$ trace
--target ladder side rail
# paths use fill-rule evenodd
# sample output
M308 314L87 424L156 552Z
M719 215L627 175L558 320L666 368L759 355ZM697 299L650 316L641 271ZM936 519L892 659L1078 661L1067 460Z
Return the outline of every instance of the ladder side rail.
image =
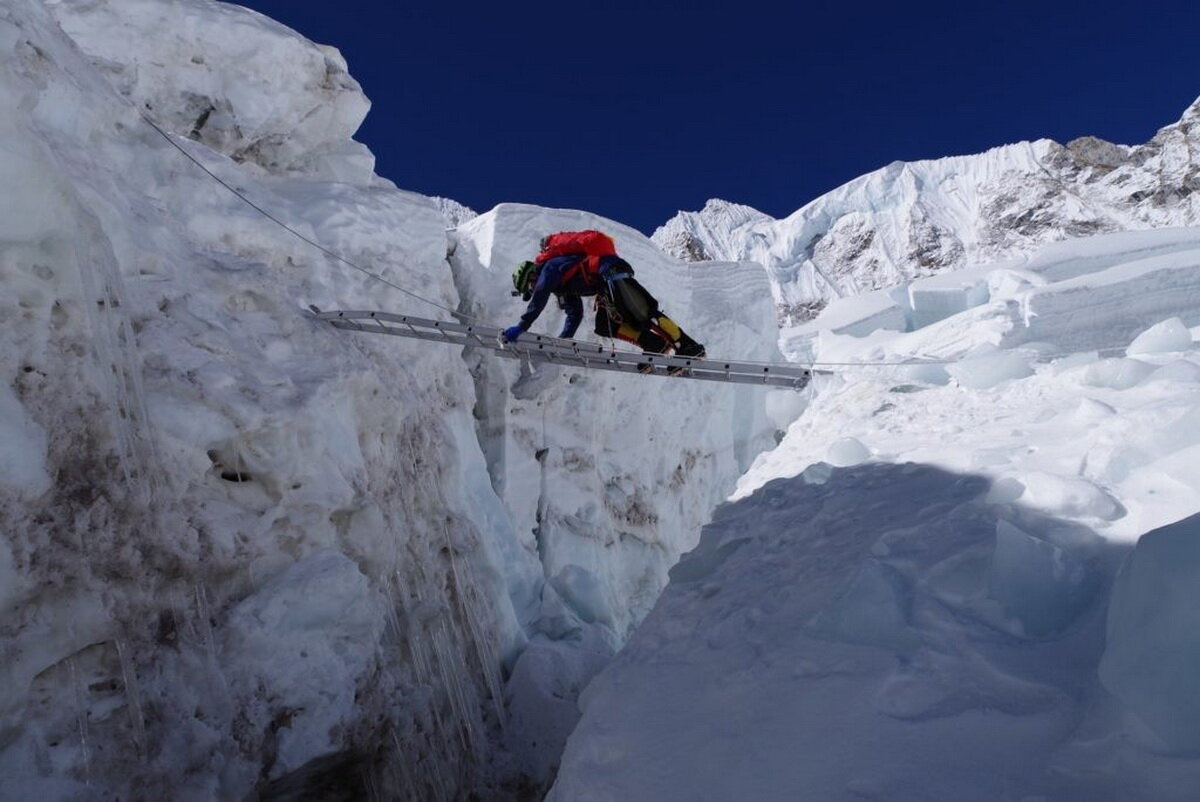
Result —
M603 363L588 359L586 365L582 357L566 356L550 351L528 353L509 349L494 349L501 356L519 360L527 358L536 361L575 367L586 370L600 370L622 373L638 373L636 364L614 360ZM805 385L789 378L750 375L733 373L727 376L722 372L704 371L694 372L686 378L725 383L766 385L798 390ZM428 332L410 332L400 328L388 328L385 333L395 336L470 347L474 344L470 340L451 341L436 333ZM331 321L334 327L354 331L377 332L360 327L352 321ZM663 374L654 374L663 379Z
M635 364L648 363L656 366L704 369L709 365L720 364L723 369L739 372L770 374L797 379L803 379L808 369L799 366L752 363L691 357L683 357L666 354L650 354L633 351L616 350L599 343L560 338L539 334L527 335L523 339L503 347L530 353L551 350L560 352L606 354L619 361L631 361ZM443 334L447 331L473 335L476 340L491 333L499 334L501 329L477 324L465 324L380 312L347 310L339 312L321 312L317 317L326 319L335 318L343 320L365 318L403 323L411 328L424 326ZM535 351L529 345L537 346Z
M652 364L656 369L679 366L690 372L692 378L739 383L753 383L795 388L805 387L813 373L829 374L829 371L813 371L806 367L787 365L769 365L617 350L598 343L557 338L544 335L532 335L532 339L504 345L487 341L481 332L491 332L493 327L446 322L382 312L345 310L319 313L315 316L341 329L408 337L469 347L482 347L516 358L524 356L580 366L586 369L604 369L622 372L636 372L640 364ZM377 327L367 328L355 321L369 318ZM398 322L408 330L383 325L381 321Z
M413 339L418 339L468 347L475 344L469 340L456 340L434 333L417 330L407 331L399 327L366 328L352 321L329 321L336 328L374 334L384 334Z
M780 377L793 380L801 380L807 377L810 369L800 366L753 363L626 351L603 351L605 359L628 365L650 364L655 367L677 367L693 370L716 370L760 376ZM501 350L515 350L533 354L553 351L557 354L580 356L591 353L591 349L574 348L573 341L547 338L532 347L520 341L501 347Z

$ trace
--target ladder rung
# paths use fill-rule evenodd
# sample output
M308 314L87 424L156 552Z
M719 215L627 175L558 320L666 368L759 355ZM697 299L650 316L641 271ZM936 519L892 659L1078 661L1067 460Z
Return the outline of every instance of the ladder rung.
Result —
M488 349L505 357L535 359L563 365L576 365L584 369L598 369L625 372L637 371L639 365L650 364L654 375L668 375L657 368L680 369L678 377L720 382L754 384L799 389L807 385L814 371L794 364L770 364L730 361L616 350L600 344L536 335L516 343L501 344L499 338L501 329L488 326L427 319L378 311L361 311L343 310L326 312L310 307L317 318L329 322L335 327L367 333L378 333ZM376 325L365 329L358 320L369 320Z

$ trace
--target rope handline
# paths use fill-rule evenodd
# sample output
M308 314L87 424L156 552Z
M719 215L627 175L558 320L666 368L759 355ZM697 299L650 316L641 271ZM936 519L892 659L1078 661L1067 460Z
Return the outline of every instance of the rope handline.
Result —
M305 235L255 202L240 190L222 178L193 155L142 110L127 100L145 122L149 125L170 145L211 178L262 216L332 259L356 270L412 298L447 312L456 319L483 322L479 318L454 309L405 288L376 273L361 266ZM954 364L959 360L934 360L919 358L918 361L861 361L857 362L801 361L800 365L834 367L874 367L946 364ZM839 288L818 270L836 292ZM770 365L775 363L743 360L748 363ZM613 344L613 351L624 351Z
M378 274L366 269L306 236L249 198L241 191L223 179L195 157L140 109L136 109L140 116L172 146L210 177L238 198L263 216L301 240L320 251L329 257L389 286L408 296L448 312L457 319L476 319L471 316L455 310L400 286Z

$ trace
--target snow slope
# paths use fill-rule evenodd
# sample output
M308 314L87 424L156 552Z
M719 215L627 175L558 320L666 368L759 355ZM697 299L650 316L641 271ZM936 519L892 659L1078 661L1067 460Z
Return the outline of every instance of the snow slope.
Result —
M794 356L832 364L838 375L821 378L778 448L760 457L702 535L700 545L671 570L671 584L628 646L585 692L585 718L570 739L552 799L1188 800L1200 777L1193 718L1198 657L1192 632L1200 567L1194 546L1200 503L1200 347L1200 230L1178 229L1105 235L1047 246L1027 259L925 279L831 304L819 318L791 331L785 344Z
M987 480L916 465L873 464L838 470L815 481L777 480L743 501L724 507L704 532L700 547L674 569L672 585L629 647L586 692L584 721L571 740L551 800L815 799L826 800L991 800L1054 797L1040 770L1089 700L1101 693L1078 666L1095 658L1102 621L1085 590L1065 579L1060 594L1079 593L1078 609L1062 612L1075 627L1066 639L1015 638L1003 629L1004 612L987 590L1000 569L989 552L998 521L996 508L981 503ZM1100 778L1071 785L1072 799L1130 799L1103 794L1110 786ZM1015 538L1052 533L1055 521L1026 520ZM1101 572L1106 556L1096 547L1089 555ZM1022 553L1020 571L1037 570Z
M572 695L605 661L649 607L676 555L694 545L699 525L773 435L762 392L708 387L688 393L666 381L498 365L439 345L338 333L305 317L303 307L382 308L435 316L460 308L499 322L521 311L504 292L508 266L554 227L583 220L608 228L616 224L580 214L515 206L478 219L458 204L402 191L372 175L369 154L349 138L369 106L337 55L248 10L206 0L123 0L105 3L12 0L0 10L0 313L7 323L0 335L0 672L0 799L312 797L333 786L348 795L430 799L513 796L543 784L577 715ZM765 284L753 265L680 265L621 228L620 244L679 320L717 349L769 358L777 338ZM161 122L187 152L303 235L433 302L424 304L324 255L234 197L141 120L139 109ZM744 279L755 291L729 299L725 288ZM573 466L569 478L546 480L547 466Z
M1194 195L1199 167L1194 154L1200 141L1200 101L1187 109L1179 121L1160 130L1149 143L1130 147L1085 136L1064 146L1046 139L1000 147L981 154L908 163L896 162L859 178L815 200L778 221L747 207L713 199L700 212L682 212L654 233L654 241L676 257L754 260L765 266L770 276L782 323L802 323L835 298L900 284L915 278L1026 255L1047 243L1099 233L1193 225L1200 221L1200 203Z

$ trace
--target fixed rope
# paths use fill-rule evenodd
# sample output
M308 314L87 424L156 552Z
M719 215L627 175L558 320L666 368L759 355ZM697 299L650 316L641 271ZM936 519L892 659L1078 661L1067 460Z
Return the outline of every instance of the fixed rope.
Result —
M143 120L174 148L211 178L258 213L304 242L331 258L393 288L401 293L447 312L458 319L471 319L470 316L407 289L370 270L366 269L308 237L255 202L234 186L223 179L200 161L140 109L136 109Z
M228 182L199 160L141 109L127 101L147 124L152 128L172 147L213 180L263 217L330 258L394 289L409 297L444 311L459 321L478 321L479 319L412 291L379 274L365 268L307 236L257 203L236 187ZM917 358L904 361L865 361L849 362L811 361L804 363L811 367L850 367L899 366L930 364L951 364L959 360L944 360ZM738 364L768 366L775 363L742 361ZM836 288L826 276L826 281Z

